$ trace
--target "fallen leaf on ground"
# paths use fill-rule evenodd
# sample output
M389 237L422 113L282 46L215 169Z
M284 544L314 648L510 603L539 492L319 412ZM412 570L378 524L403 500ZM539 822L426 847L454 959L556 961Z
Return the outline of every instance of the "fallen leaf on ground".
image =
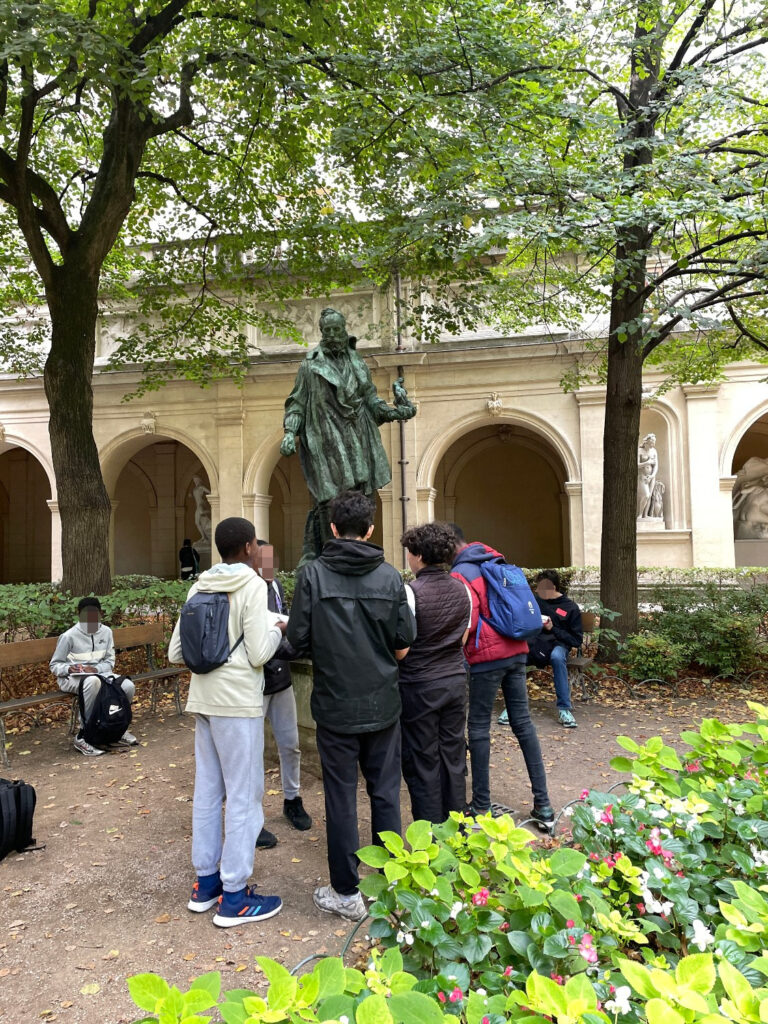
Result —
M86 995L92 995L98 993L100 990L100 986L97 982L93 982L83 986L80 990L81 994Z
M165 923L169 923L171 919L169 913L165 913L160 915L155 918L156 923L164 924Z

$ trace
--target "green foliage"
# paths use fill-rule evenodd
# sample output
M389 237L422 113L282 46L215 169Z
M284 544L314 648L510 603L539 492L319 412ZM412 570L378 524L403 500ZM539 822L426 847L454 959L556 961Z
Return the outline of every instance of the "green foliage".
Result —
M654 679L666 680L674 676L689 663L690 659L688 647L669 641L666 637L648 632L628 636L621 650L621 665L626 667L631 677L637 680Z
M38 584L12 584L0 585L0 620L4 625L3 642L60 635L77 621L77 603L82 595L63 592L54 584L42 583ZM167 640L191 585L188 581L165 580L149 576L127 576L114 578L112 593L100 597L105 622L113 628L132 622L150 621L159 616L163 616Z

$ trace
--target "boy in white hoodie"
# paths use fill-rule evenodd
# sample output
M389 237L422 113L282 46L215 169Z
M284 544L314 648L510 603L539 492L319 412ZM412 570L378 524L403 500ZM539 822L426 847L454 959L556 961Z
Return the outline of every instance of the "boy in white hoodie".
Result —
M203 573L189 591L188 598L199 591L225 593L229 596L229 660L206 674L192 673L186 711L196 715L195 738L196 769L193 808L192 862L197 876L187 908L200 913L220 904L213 922L224 928L273 917L283 907L279 897L259 895L246 884L252 872L256 840L263 826L263 664L274 656L286 625L271 621L267 608L267 586L257 573L260 555L253 524L244 518L234 517L223 520L215 530L215 542L222 561ZM183 663L180 626L177 621L167 653L170 662ZM225 801L224 835L222 840L221 817Z
M60 636L49 667L56 677L61 691L76 694L83 678L83 696L85 715L87 721L101 686L100 676L114 675L115 649L112 630L101 622L101 605L98 597L83 597L78 604L79 622ZM89 743L82 737L80 729L74 740L74 747L85 756L99 756L106 751ZM123 678L121 686L129 700L134 699L135 687L131 679ZM131 732L126 731L118 742L124 745L135 745L138 741Z

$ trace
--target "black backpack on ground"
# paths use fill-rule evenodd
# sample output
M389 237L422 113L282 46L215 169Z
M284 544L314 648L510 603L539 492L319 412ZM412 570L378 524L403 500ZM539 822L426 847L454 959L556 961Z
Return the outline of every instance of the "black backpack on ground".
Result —
M0 779L0 861L13 851L22 852L35 844L32 834L34 809L36 802L36 793L32 786L24 782Z
M199 591L186 601L181 610L179 628L184 663L194 674L206 674L226 663L244 638L243 633L230 650L228 627L229 623L230 603L229 593Z
M84 678L79 683L78 698L81 722L80 735L93 746L102 747L117 742L129 727L132 719L131 705L120 684L125 677L99 676L101 685L87 721L85 715L83 690Z

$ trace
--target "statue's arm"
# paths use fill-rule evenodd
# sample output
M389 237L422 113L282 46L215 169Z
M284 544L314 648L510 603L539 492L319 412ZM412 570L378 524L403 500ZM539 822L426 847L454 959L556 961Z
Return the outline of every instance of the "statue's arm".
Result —
M295 453L296 449L295 437L302 432L304 424L306 411L307 391L306 371L303 363L299 368L293 390L286 400L283 425L284 429L284 436L280 450L282 455L289 456Z
M393 385L395 404L391 406L378 396L367 367L366 366L367 384L365 400L374 420L378 424L401 420L407 420L416 415L416 408L407 396L407 392L403 386L402 378L398 378Z

